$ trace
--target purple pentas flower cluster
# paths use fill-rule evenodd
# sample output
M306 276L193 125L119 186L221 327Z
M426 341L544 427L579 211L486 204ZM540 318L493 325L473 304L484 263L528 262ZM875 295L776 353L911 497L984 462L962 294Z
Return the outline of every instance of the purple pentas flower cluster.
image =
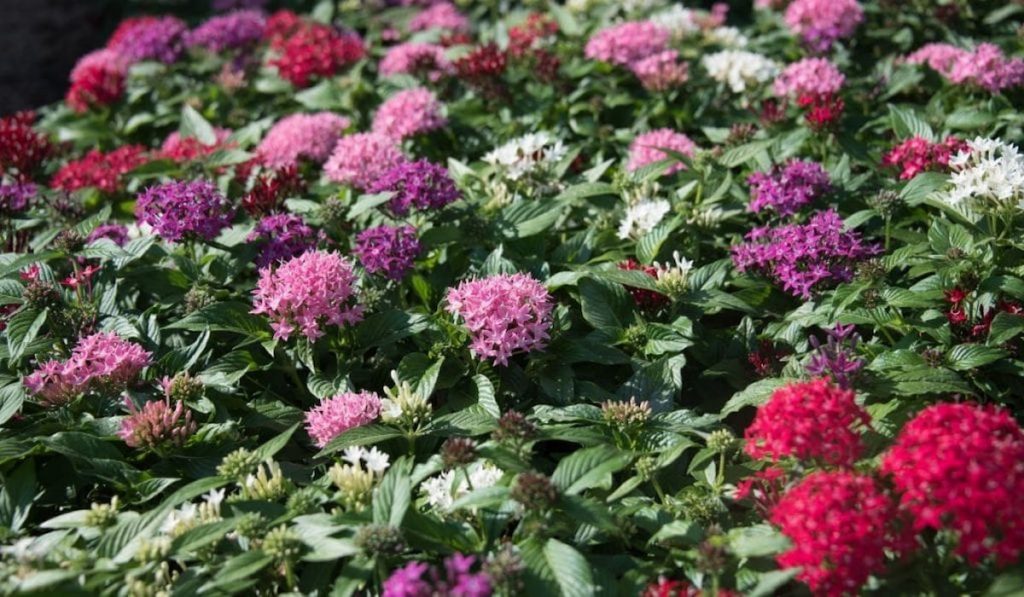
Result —
M846 389L850 388L856 376L866 364L866 360L861 358L857 355L856 348L860 338L852 324L846 326L838 324L827 331L827 341L823 345L815 335L810 335L809 340L815 352L811 357L805 368L807 373L815 377L830 377L837 386Z
M768 172L758 172L751 175L747 181L751 188L751 200L748 207L750 211L755 212L770 209L783 216L789 216L828 193L832 188L828 175L819 163L811 161L792 160L783 166L777 166Z
M113 395L122 392L134 383L142 369L151 363L151 354L135 344L122 339L114 333L96 333L80 340L73 350L69 359L65 361L52 360L41 363L37 371L24 378L24 384L29 392L47 406L57 406L68 403L78 395L90 391Z
M517 273L500 275L462 282L459 286L449 289L446 297L447 311L461 318L472 336L471 349L478 358L490 358L497 365L505 366L512 355L541 350L545 347L548 339L554 302L544 285L526 274Z
M756 228L745 236L746 243L731 247L734 266L741 272L757 272L782 285L783 289L794 296L809 299L814 292L824 287L852 279L857 262L876 254L881 250L877 245L866 243L857 232L845 230L843 221L833 209L815 213L806 224L791 224Z
M136 216L139 223L150 225L159 236L169 242L178 242L182 240L212 240L225 228L229 226L234 214L227 200L212 182L201 180L191 181L175 181L148 188L139 195L136 206Z
M368 190L372 193L394 193L387 205L388 210L396 216L404 216L413 208L422 210L439 209L459 199L461 194L445 168L424 159L411 162L404 162L388 170L373 183Z
M128 25L112 34L108 47L133 63L146 60L153 60L169 64L176 62L182 55L184 48L184 37L189 29L183 20L165 15L164 17L144 17L123 22Z
M442 113L442 105L432 91L422 88L402 90L388 98L379 108L374 117L372 127L373 132L399 141L420 134L426 133L443 127L448 122Z
M415 228L411 226L392 226L382 225L362 231L356 238L354 252L365 269L372 274L379 274L396 281L400 280L413 269L415 260L421 252L421 246Z
M910 64L926 64L954 84L980 87L992 93L1024 85L1024 59L1006 57L998 46L990 43L979 44L974 50L967 50L945 43L931 43L904 58Z
M8 217L22 212L28 208L31 199L35 197L37 193L37 185L30 183L13 183L11 184L0 184L0 215Z
M353 325L362 318L362 307L356 303L356 277L351 263L335 252L308 251L276 267L269 266L262 268L253 299L254 305L252 313L267 315L270 319L275 338L286 340L296 332L300 333L310 340L315 340L324 335L325 326Z
M312 228L299 216L291 214L274 214L262 218L247 238L248 242L255 244L261 249L255 261L258 267L263 267L275 263L288 260L316 248L318 242L324 235L319 234Z
M407 160L393 138L376 133L375 132L356 134L341 138L336 145L331 156L324 166L324 171L329 180L348 185L360 190L368 189L387 171Z
M456 553L444 560L444 565L441 569L423 562L411 562L405 566L396 570L383 584L383 597L431 597L435 596L470 597L489 597L493 591L492 582L486 573L472 571L476 564L476 557Z
M198 47L217 52L250 46L260 41L263 36L266 23L266 18L263 12L258 10L237 10L229 13L213 17L209 19L185 35L185 43L187 47L193 48Z
M319 112L311 114L294 114L281 119L275 124L257 146L256 152L260 160L264 165L275 168L281 168L297 165L302 158L320 164L326 160L340 137L350 124L349 119L330 112Z
M322 400L316 407L305 413L306 428L310 436L319 447L323 448L333 439L348 429L368 424L376 420L381 412L381 398L373 392L364 391L359 393L347 392Z
M99 226L92 230L87 238L87 242L92 242L101 239L108 239L120 246L124 246L128 240L128 230L125 225L117 223L107 223Z

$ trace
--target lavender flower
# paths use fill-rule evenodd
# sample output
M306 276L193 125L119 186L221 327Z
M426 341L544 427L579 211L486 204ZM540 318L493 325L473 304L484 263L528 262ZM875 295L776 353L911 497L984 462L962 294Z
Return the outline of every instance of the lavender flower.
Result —
M776 166L769 172L758 172L751 175L748 179L751 189L750 211L757 213L769 207L782 216L794 215L801 207L809 204L831 190L831 185L828 175L820 164L810 161L792 160L783 166Z
M424 210L431 209L439 209L459 199L460 192L450 177L446 168L434 164L427 160L420 160L400 164L384 173L369 189L371 193L391 192L395 194L386 206L395 216L404 216L413 208Z
M829 376L839 386L845 389L850 389L854 378L866 364L866 360L857 356L856 348L860 338L852 324L844 326L837 323L832 329L827 330L827 342L822 345L816 336L812 335L807 338L816 351L805 368L808 374L817 377Z
M136 207L136 215L138 222L150 225L167 242L177 242L185 238L214 239L222 229L230 225L233 213L226 199L211 182L203 180L195 181L175 181L148 188L139 195Z
M369 273L379 273L392 280L400 280L413 268L415 259L419 255L421 248L415 229L411 226L393 227L384 225L365 230L357 236L354 252Z
M300 216L289 214L278 214L264 217L259 222L254 230L247 237L248 242L261 244L261 249L256 261L257 266L261 268L279 261L285 261L316 248L318 240L322 238L323 234L317 234Z

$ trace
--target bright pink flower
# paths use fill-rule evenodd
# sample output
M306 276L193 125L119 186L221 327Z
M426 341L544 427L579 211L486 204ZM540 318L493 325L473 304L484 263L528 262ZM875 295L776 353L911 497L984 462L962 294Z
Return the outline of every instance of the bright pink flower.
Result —
M372 128L373 132L400 141L406 138L438 129L446 125L447 120L442 114L442 105L433 92L423 88L414 88L401 91L388 98L379 108L374 117Z
M1006 57L998 46L990 43L979 44L972 52L946 43L932 43L924 46L905 58L906 62L913 64L926 64L952 83L960 85L972 85L995 93L1024 84L1024 59Z
M860 23L864 20L863 9L856 0L794 0L786 9L784 17L785 22L792 31L802 37L803 41L816 51L827 51L837 40L851 37Z
M406 161L395 140L374 132L344 136L338 141L324 167L324 172L330 180L362 190L367 189L387 171Z
M309 434L320 448L324 447L333 439L349 429L371 423L378 418L381 408L381 398L375 393L363 391L358 393L348 392L323 400L315 407L306 413L306 427Z
M950 529L957 535L957 552L971 564L976 564L993 555L1001 565L1016 562L1024 549L1024 518L1020 505L1024 490L1024 431L1006 410L993 406L941 403L926 407L900 431L894 444L882 457L881 472L889 476L901 497L899 507L912 518L914 531Z
M320 164L328 158L337 141L350 124L349 119L327 111L310 114L292 114L276 122L257 147L256 153L261 163L272 168L283 168L297 165L302 158Z
M670 33L667 29L649 21L625 22L603 29L592 36L586 44L585 55L588 59L601 61L628 67L639 61L668 49Z
M60 168L51 181L52 187L70 192L89 187L93 187L106 194L112 194L124 190L124 175L147 161L148 157L146 148L138 145L127 145L106 153L93 149L80 159L71 161Z
M668 128L658 129L636 136L629 148L629 157L626 170L634 171L670 157L663 149L667 149L688 156L692 156L697 147L693 141L683 134ZM671 165L665 173L671 174L686 168L680 161Z
M906 62L912 64L926 64L932 69L944 76L948 76L953 66L962 56L970 54L970 52L947 43L930 43L923 46L916 51L905 57Z
M398 74L409 74L423 77L432 82L436 82L445 76L454 73L453 64L445 57L445 50L442 46L426 43L410 42L397 45L389 49L378 65L378 69L381 76L390 76Z
M645 88L652 91L663 91L681 86L689 77L689 65L681 60L676 50L666 50L634 62L631 66L631 70Z
M471 348L478 358L492 358L495 365L507 365L508 358L515 354L541 350L545 347L551 322L553 300L544 285L527 275L518 273L513 275L505 274L462 282L459 286L448 290L446 310L463 320L472 337Z
M913 178L918 174L925 171L947 171L950 158L967 149L966 142L954 137L948 137L945 141L938 143L933 143L921 137L913 137L892 148L882 159L882 165L895 167L900 169L900 179L905 180Z
M125 77L130 63L124 56L112 50L102 49L86 54L77 62L70 75L70 86L65 99L69 107L79 113L85 112L94 107L107 106L117 101L123 95Z
M871 420L866 411L856 403L854 391L841 389L825 379L818 379L808 382L794 383L775 390L767 402L759 407L754 420L745 433L745 452L752 458L776 461L790 456L803 461L818 461L829 465L850 466L861 456L863 449L859 428L868 424Z
M67 403L77 395L89 391L96 391L106 394L118 394L133 384L143 368L151 363L151 354L135 344L127 341L112 333L97 333L80 340L73 350L70 358L63 362L52 360L41 364L38 370L24 379L24 383L30 392L40 398L44 404L55 406Z
M787 66L776 80L773 87L774 94L779 97L797 97L808 94L817 95L833 95L839 92L845 81L845 77L832 62L823 58L806 58Z
M131 399L126 397L124 403L130 414L122 420L118 434L130 448L152 448L162 446L170 446L181 447L195 433L197 426L193 420L191 412L182 401L174 401L173 407L170 399L164 398L146 402L140 411Z
M254 308L251 313L268 315L275 338L286 340L296 331L313 341L324 335L324 327L356 324L362 318L362 307L356 303L355 275L351 263L335 252L309 251L291 259L278 267L268 266L260 269L260 277L254 292Z
M408 26L410 32L424 31L432 29L451 31L468 31L470 27L469 19L462 14L452 3L444 1L436 3L420 12L411 19Z

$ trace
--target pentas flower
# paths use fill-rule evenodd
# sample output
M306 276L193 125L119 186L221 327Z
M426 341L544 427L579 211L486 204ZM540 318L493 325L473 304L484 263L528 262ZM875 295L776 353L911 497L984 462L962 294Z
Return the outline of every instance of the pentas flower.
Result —
M360 190L366 190L391 169L407 161L394 139L374 132L356 134L343 137L336 144L330 157L324 165L324 172L331 181L348 185Z
M231 130L218 127L214 127L215 143L208 145L194 137L182 137L178 131L171 132L164 141L157 155L161 158L170 160L180 163L186 163L210 156L217 151L228 147L228 137L232 134Z
M770 172L757 172L748 177L747 181L751 188L751 200L748 206L749 210L756 213L768 208L783 216L789 216L797 213L799 209L816 201L833 189L828 175L819 163L794 159L781 166L775 166Z
M125 79L130 63L124 56L114 50L102 49L87 54L78 60L70 75L70 86L64 99L69 107L76 112L83 113L94 107L108 106L120 99L124 91Z
M367 190L371 193L380 193L389 192L394 194L386 205L389 211L396 216L405 216L411 209L428 210L439 209L459 199L462 195L449 175L448 169L424 159L411 162L403 162L383 173Z
M347 392L323 400L305 415L307 431L319 448L323 448L333 439L349 429L371 423L379 417L381 408L381 398L373 392L364 391L359 393Z
M948 77L952 70L954 64L963 56L971 52L948 43L928 43L904 58L905 62L911 64L925 64L940 74Z
M415 260L421 252L421 246L414 227L410 226L401 226L395 227L384 225L362 231L357 235L354 251L360 262L369 273L382 275L392 280L400 280L413 269Z
M669 304L669 298L660 292L643 288L627 287L627 291L630 293L635 305L641 309L653 311L657 310ZM643 265L632 258L618 264L617 268L628 271L640 271L650 276L653 280L657 280L658 270L654 265Z
M318 23L304 23L299 29L276 47L278 55L270 61L270 65L277 68L279 75L296 87L307 87L314 78L329 77L366 56L366 49L362 39L356 33L340 33L332 27Z
M416 14L408 23L409 32L425 31L433 29L452 31L468 31L470 27L469 19L464 15L449 1L438 2Z
M775 558L780 566L802 568L797 578L808 586L814 595L840 596L857 594L870 575L885 571L886 550L898 550L907 543L893 528L897 513L893 500L868 476L846 471L817 471L811 473L786 493L770 512L770 520L792 543L792 547Z
M191 181L174 181L151 187L139 194L136 205L136 217L139 222L150 225L159 236L169 242L178 242L182 240L212 240L225 228L229 226L234 215L229 203L212 182L201 180Z
M266 18L263 12L258 10L238 10L229 13L212 17L185 35L184 41L186 46L190 48L201 48L214 52L222 52L226 50L242 48L254 45L262 39L266 25Z
M1024 82L1024 59L1006 57L998 46L990 43L979 44L974 50L965 50L949 44L934 43L925 45L917 51L907 56L905 60L912 64L926 64L952 83L959 85L968 85L981 88L994 93L1021 86Z
M969 149L966 142L955 137L948 137L942 142L931 142L921 137L915 136L904 141L894 147L882 157L882 165L898 168L900 172L899 179L908 180L925 171L948 171L950 159L958 153Z
M943 200L953 205L966 205L982 209L1019 209L1024 201L1024 157L1016 146L997 139L977 138L967 141L967 147L948 160L953 173L950 179L951 188L938 196Z
M127 226L117 223L106 223L98 226L91 232L87 238L87 242L90 243L100 239L108 239L120 246L124 246L128 241L128 230Z
M508 63L506 53L493 44L486 44L473 49L469 54L458 59L454 65L457 76L468 84L482 89L490 95L498 94L497 81L504 73Z
M13 174L19 181L29 181L45 161L53 155L55 148L47 136L33 128L35 112L24 111L0 118L0 173L5 171Z
M118 434L130 448L148 448L181 447L198 429L192 418L192 414L183 401L174 401L173 405L169 399L165 398L145 403L139 410L133 401L126 397L124 403L130 414L122 420Z
M264 32L264 38L269 41L272 47L279 48L289 37L293 35L305 26L305 21L297 14L290 10L283 9L275 12L267 19L266 26Z
M749 88L756 88L775 78L779 72L779 67L776 62L760 54L743 50L728 49L705 55L700 62L712 79L726 85L733 93L744 93Z
M267 315L270 319L275 339L287 340L297 331L310 340L315 340L324 335L325 326L353 325L362 318L362 307L356 303L356 278L351 263L334 252L308 251L276 267L265 267L260 270L260 277L253 295L254 308L251 313Z
M810 127L816 131L825 131L836 126L842 116L845 106L844 102L839 96L829 95L805 94L798 97L797 103L800 107L805 109L804 117Z
M387 99L378 109L373 118L372 132L394 139L398 141L444 127L447 123L447 119L442 113L443 106L432 91L422 88L414 88L400 91Z
M621 66L629 67L638 61L667 50L670 34L666 28L649 21L637 21L619 24L600 30L589 39L584 50L586 58L610 63Z
M663 199L643 199L630 203L627 207L618 228L617 234L620 239L639 238L652 231L672 209L671 203Z
M70 192L90 187L95 188L106 194L114 194L124 189L124 175L148 161L147 148L136 145L127 145L106 153L94 149L81 158L67 163L56 173L51 181L51 187Z
M774 82L773 87L774 94L779 97L797 97L808 94L817 95L834 95L840 91L845 81L845 77L834 64L827 59L811 57L803 59L787 66Z
M914 530L949 530L955 533L956 552L970 564L975 565L991 557L1004 566L1016 562L1024 549L1024 520L1020 515L1020 496L1024 494L1024 432L1009 412L1001 408L967 403L941 403L927 407L903 427L893 445L882 457L881 472L889 477L900 496L900 507L912 520Z
M489 358L497 365L505 366L513 354L537 351L545 347L551 322L551 313L554 302L547 290L542 284L524 273L500 275L462 282L459 286L448 290L446 297L446 310L463 320L472 337L471 349L478 358Z
M107 48L123 56L131 63L147 60L153 60L169 64L176 62L184 50L183 38L188 29L187 25L179 19L171 16L151 17L150 16L124 20L108 41Z
M494 149L483 156L483 161L489 164L505 177L514 181L532 175L546 174L569 152L562 140L545 131L525 135L514 139Z
M12 184L0 184L0 216L9 217L20 213L27 209L31 201L36 195L38 191L38 187L34 184L30 183L16 183Z
M683 62L676 50L666 50L637 61L631 65L631 70L645 88L651 91L664 91L681 86L689 79L689 68L687 63Z
M808 299L818 290L830 285L851 280L857 262L878 253L881 249L876 245L865 243L857 232L845 230L843 222L833 209L813 214L808 223L756 228L745 236L746 243L731 247L733 264L741 272L752 271L764 274L783 286L784 290L797 297Z
M803 461L813 461L835 466L851 466L862 454L863 446L858 428L871 422L868 413L856 403L854 393L834 385L826 379L817 379L809 382L794 383L775 390L767 402L760 406L753 422L745 432L745 451L751 458L775 461L790 457Z
M698 146L684 134L667 128L662 128L638 135L634 139L630 145L628 161L626 167L631 172L665 159L673 158L663 150L668 150L692 157ZM685 165L681 162L676 161L667 168L664 174L671 174L685 169Z
M863 9L857 0L794 0L787 8L784 15L784 21L793 33L799 35L805 44L814 51L823 52L829 50L836 41L851 37L864 19Z
M348 118L329 112L324 111L310 114L292 114L277 121L257 146L256 151L260 163L273 168L282 168L297 165L301 159L320 164L327 160L338 140L351 123Z
M456 553L446 559L443 568L434 567L422 562L412 562L394 572L383 584L383 597L431 597L439 595L449 595L453 597L490 597L493 592L491 580L485 572L471 572L476 565L476 558Z
M296 166L289 166L270 171L265 171L258 174L253 181L251 189L243 198L241 203L244 210L253 217L264 216L278 209L285 198L304 189L305 184Z
M868 362L857 355L856 348L860 338L852 324L845 326L837 324L827 331L828 338L825 344L821 344L817 337L811 334L809 341L815 351L805 368L808 374L817 377L829 377L840 387L846 389L850 388L855 377Z
M260 252L256 259L256 265L261 268L274 263L285 261L316 248L318 242L323 236L315 231L299 216L291 214L267 215L259 221L254 229L247 237L247 242L256 244L260 248Z
M385 77L400 74L408 74L421 77L431 82L437 82L443 77L454 73L454 68L451 62L446 57L444 47L434 44L414 42L400 44L390 48L378 64L378 70L380 75Z
M137 379L142 369L151 363L151 354L135 344L122 339L114 333L97 333L79 340L69 359L63 362L53 360L41 363L38 370L24 379L25 388L47 405L55 406L67 403L77 395L89 391L98 391L107 394L117 394L131 386Z
M528 55L537 49L543 39L556 35L559 29L558 24L548 16L540 13L531 12L523 23L509 28L508 33L509 40L508 51L511 56L520 58Z
M504 476L504 472L499 468L487 462L479 460L464 467L463 471L450 468L439 474L423 481L421 488L427 499L429 505L441 513L447 514L451 511L455 501L466 495L471 491L494 486Z

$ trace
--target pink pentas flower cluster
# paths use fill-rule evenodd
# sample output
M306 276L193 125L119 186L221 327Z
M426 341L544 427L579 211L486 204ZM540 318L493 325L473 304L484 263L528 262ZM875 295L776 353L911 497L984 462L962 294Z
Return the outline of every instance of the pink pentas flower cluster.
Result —
M120 99L124 91L125 79L130 63L126 58L117 52L107 49L101 49L87 54L78 60L70 75L70 85L65 100L69 107L76 112L87 112L90 108L110 105Z
M634 21L616 25L600 30L588 40L584 51L587 58L626 67L630 67L637 62L668 49L668 43L671 35L667 29L650 21Z
M894 502L878 485L872 477L848 471L816 471L807 476L785 494L771 510L770 519L792 543L792 547L775 558L781 567L801 567L798 579L808 585L813 594L838 597L857 594L870 575L884 572L887 549L897 551L906 543L904 537L892 523L898 516Z
M332 154L323 167L328 179L341 184L349 185L360 190L365 190L389 170L407 161L393 138L374 132L355 134L341 138L337 143Z
M667 128L661 128L636 136L629 147L629 155L626 170L635 171L649 165L671 157L664 149L676 152L688 156L692 156L697 147L695 143L684 134ZM670 174L685 169L685 164L678 162L668 167L665 173Z
M378 69L381 76L390 76L398 74L408 74L422 77L431 82L437 82L443 77L454 73L454 68L451 62L447 59L444 47L435 44L415 42L406 42L390 48L378 64Z
M1024 517L1021 513L1021 500L1024 495L1024 431L1007 411L998 407L964 403L940 403L924 409L900 430L893 446L882 456L881 473L888 475L900 498L900 508L911 518L914 531L949 529L955 533L958 554L973 565L993 556L1000 565L1016 562L1024 549Z
M643 87L651 91L664 91L678 87L689 79L689 68L687 63L681 60L679 53L675 50L666 50L652 55L631 64L631 70L638 79Z
M256 153L261 163L272 168L283 168L296 165L303 159L319 164L323 163L330 155L332 150L343 133L350 125L350 119L327 111L308 114L294 114L281 119L270 129L256 148Z
M804 58L787 66L775 81L773 87L774 94L779 97L797 97L805 95L826 96L837 94L841 89L845 81L845 77L833 63L826 58Z
M509 357L515 354L541 350L545 347L551 323L551 314L554 303L551 296L542 284L526 274L504 274L462 282L459 286L449 289L446 297L447 311L461 318L472 336L471 349L478 358L491 358L496 365L507 365Z
M855 392L835 386L827 379L820 378L808 382L794 383L775 390L767 402L759 407L754 420L745 433L745 452L752 458L776 461L789 457L804 461L813 461L835 466L851 466L864 452L859 429L871 422L868 413L855 402Z
M421 246L414 227L410 226L392 226L382 225L362 231L356 237L354 252L367 272L374 274L380 274L392 280L400 280L413 269L415 261L421 251Z
M316 232L299 216L292 214L276 214L263 217L257 224L255 228L248 236L246 240L258 246L260 251L256 259L256 266L263 267L282 261L286 261L294 257L316 248L318 241L322 239L324 235Z
M383 582L383 597L430 597L443 595L454 597L490 597L493 593L491 578L484 572L473 572L477 562L475 557L455 553L444 561L443 570L423 562L414 561L394 571L388 579Z
M178 400L172 401L166 397L145 403L140 410L131 399L126 397L124 403L130 414L122 419L118 435L129 447L140 448L181 447L195 433L197 426L192 418L192 414L183 401Z
M376 393L365 391L359 393L347 392L323 400L305 414L306 428L318 447L323 448L333 439L349 429L371 423L379 417L381 409L381 399Z
M894 147L882 157L882 165L896 168L900 170L899 179L904 180L914 178L917 174L927 171L948 171L950 159L958 153L968 149L967 142L953 137L947 137L943 142L932 142L920 137L915 136L902 142Z
M119 53L132 63L147 60L153 60L169 64L176 62L181 56L184 50L184 37L189 29L184 21L172 16L150 17L149 16L123 20L108 42L107 48Z
M51 360L40 364L38 370L25 378L24 383L28 391L48 406L64 405L78 395L90 391L114 394L122 392L133 384L143 368L149 365L151 354L135 344L124 340L114 333L101 332L82 338L72 351L70 358L65 361Z
M139 223L150 225L160 237L169 242L178 242L182 240L213 240L222 230L230 225L234 212L228 201L212 182L204 180L190 181L174 181L148 188L139 195L136 204L136 217Z
M356 301L356 277L351 263L335 252L308 251L283 263L278 267L269 266L262 268L253 299L254 309L250 312L269 316L275 339L288 340L296 331L310 340L315 340L324 335L325 326L353 325L362 319L362 308Z
M421 88L401 90L387 99L378 109L373 119L372 128L373 132L399 141L411 137L441 128L446 125L447 120L442 113L442 104L431 90Z
M822 166L816 162L793 159L781 166L777 166L768 172L757 172L748 177L747 181L751 188L751 200L747 208L753 212L759 212L766 209L770 209L783 216L789 216L797 213L799 209L821 198L832 189L829 177Z
M434 29L463 32L469 30L470 26L469 19L464 15L450 2L439 2L422 10L409 21L408 28L410 32L424 31Z
M845 229L844 223L834 209L814 213L806 224L791 224L755 228L745 236L746 243L731 247L734 266L741 272L751 271L760 273L781 284L784 290L795 296L808 299L817 291L826 286L851 280L858 262L878 253L881 249L876 245L864 242L859 233Z
M1024 59L1006 57L998 46L990 43L979 44L973 51L962 49L952 45L943 43L932 43L924 46L904 59L910 64L926 64L954 84L979 87L993 93L1024 85Z
M851 37L864 19L863 9L857 0L794 0L786 9L784 16L785 23L793 32L799 35L807 46L816 51L827 51L836 41Z

